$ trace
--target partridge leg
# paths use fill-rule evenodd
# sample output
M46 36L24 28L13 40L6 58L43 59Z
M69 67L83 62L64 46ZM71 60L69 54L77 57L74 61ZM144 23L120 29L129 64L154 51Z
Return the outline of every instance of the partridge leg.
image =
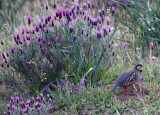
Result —
M143 96L144 95L142 89L141 84L139 82L138 85L140 90L140 94Z
M124 87L124 94L126 95L130 95L130 94L127 87Z

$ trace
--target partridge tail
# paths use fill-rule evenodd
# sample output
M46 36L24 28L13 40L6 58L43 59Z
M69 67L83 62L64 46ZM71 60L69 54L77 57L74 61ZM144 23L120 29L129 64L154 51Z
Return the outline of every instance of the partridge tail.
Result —
M112 92L114 92L118 85L117 83L116 83L111 91Z

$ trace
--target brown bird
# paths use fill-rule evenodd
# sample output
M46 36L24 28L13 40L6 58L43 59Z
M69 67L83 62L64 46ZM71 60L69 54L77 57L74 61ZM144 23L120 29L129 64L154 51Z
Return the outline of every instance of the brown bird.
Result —
M124 88L124 93L126 94L130 94L128 90L128 86L129 87L136 83L140 81L142 76L142 70L139 69L144 66L140 63L138 63L134 68L127 70L118 77L112 90L111 89L112 93L118 86L120 86Z

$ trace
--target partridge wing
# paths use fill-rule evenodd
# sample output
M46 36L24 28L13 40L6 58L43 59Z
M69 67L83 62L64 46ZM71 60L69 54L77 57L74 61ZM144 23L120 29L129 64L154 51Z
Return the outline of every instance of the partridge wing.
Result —
M125 81L124 85L129 85L135 83L137 81L138 77L135 71L134 73L129 76L128 77Z

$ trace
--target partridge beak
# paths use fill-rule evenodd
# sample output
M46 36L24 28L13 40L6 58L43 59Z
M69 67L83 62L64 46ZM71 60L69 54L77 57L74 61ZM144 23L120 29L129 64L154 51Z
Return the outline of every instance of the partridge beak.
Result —
M144 67L141 63L140 67Z

